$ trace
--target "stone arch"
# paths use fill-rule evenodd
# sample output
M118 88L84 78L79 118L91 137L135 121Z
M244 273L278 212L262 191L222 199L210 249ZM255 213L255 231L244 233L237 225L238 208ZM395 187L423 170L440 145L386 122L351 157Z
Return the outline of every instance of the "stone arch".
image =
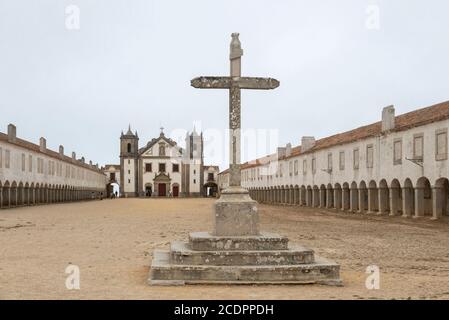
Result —
M350 191L350 211L353 212L357 212L359 209L359 191L357 185L357 184L354 180L351 184Z
M379 192L376 181L372 180L371 180L368 185L368 213L374 213L379 211Z
M392 216L396 216L402 214L402 189L400 183L398 179L393 179L391 183L390 184L390 215Z
M368 212L368 189L366 184L365 181L362 180L359 185L358 196L358 212L363 213Z
M323 184L321 184L320 187L319 205L320 208L326 208L327 206L327 197L326 186Z
M3 185L2 188L2 208L9 208L10 206L10 184L8 180L6 180Z
M342 188L340 184L338 183L336 183L333 189L333 203L334 201L333 207L338 210L341 210L342 208L342 198L343 200L342 193Z
M293 205L294 203L294 189L293 185L291 185L289 186L288 195L288 203L289 205Z
M294 197L293 202L295 205L299 205L300 204L299 200L300 202L300 189L298 185L295 185L294 188Z
M414 187L412 182L411 179L407 178L404 182L402 191L403 193L403 198L402 196L403 204L403 216L405 217L409 217L413 216L415 209L415 200L414 202L415 192Z
M378 210L379 214L383 214L387 213L391 211L390 206L390 189L389 189L387 181L383 179L379 182L378 197Z
M309 185L307 186L306 199L306 206L311 207L313 206L313 190L311 186Z
M303 184L300 189L299 205L300 204L302 206L306 206L307 190L305 186Z
M349 183L345 182L342 187L342 209L347 211L350 210L351 210L351 193Z
M24 186L23 182L20 181L18 184L17 189L17 206L23 206L25 204L24 201Z
M433 219L437 219L443 216L449 216L449 180L446 178L440 178L435 182L433 196Z
M432 201L432 190L430 182L426 177L422 177L418 179L415 190L415 217L429 216L433 214Z
M320 190L317 185L314 185L313 187L312 204L313 207L319 207L320 199Z
M14 181L11 183L10 190L10 207L14 207L17 206L18 190L17 192L18 187L16 181Z
M327 208L333 208L335 207L334 190L332 184L329 183L326 188L326 198L327 204L326 202Z

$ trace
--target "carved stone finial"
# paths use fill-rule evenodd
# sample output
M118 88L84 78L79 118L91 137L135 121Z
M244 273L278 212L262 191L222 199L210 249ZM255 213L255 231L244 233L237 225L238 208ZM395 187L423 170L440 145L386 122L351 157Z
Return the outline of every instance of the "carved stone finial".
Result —
M239 33L232 33L231 36L232 36L232 40L230 46L230 60L239 58L243 55L243 51L241 47L241 43L239 39Z

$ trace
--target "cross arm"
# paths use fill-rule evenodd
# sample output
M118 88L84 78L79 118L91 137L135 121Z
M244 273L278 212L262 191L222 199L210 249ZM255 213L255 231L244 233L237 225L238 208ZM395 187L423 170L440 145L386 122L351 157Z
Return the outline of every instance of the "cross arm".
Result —
M250 77L223 77L206 76L202 77L198 77L191 80L191 86L196 88L211 89L229 89L232 85L242 89L255 89L264 90L273 89L277 88L281 83L277 80L272 78Z

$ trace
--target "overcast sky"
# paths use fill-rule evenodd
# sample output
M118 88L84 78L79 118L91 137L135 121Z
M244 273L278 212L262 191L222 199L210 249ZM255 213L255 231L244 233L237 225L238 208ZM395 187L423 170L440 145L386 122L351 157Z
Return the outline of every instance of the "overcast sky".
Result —
M202 75L228 75L230 33L239 32L244 52L242 69L245 76L267 76L279 79L282 85L274 91L245 91L242 95L242 129L278 130L279 143L298 145L302 135L313 135L319 138L380 120L382 106L395 104L397 114L449 100L449 2L445 0L369 0L313 0L308 1L212 0L0 0L0 131L5 132L8 123L16 123L18 136L37 143L40 136L47 137L47 146L57 151L59 144L64 144L66 154L76 151L78 157L84 156L95 163L118 163L120 130L126 130L129 124L140 133L140 147L159 134L161 124L167 133L180 129L191 130L194 123L200 123L203 129L224 130L228 124L228 97L226 90L200 90L190 87L190 79ZM221 154L209 155L206 149L206 163L227 166L227 159ZM71 4L79 8L79 30L74 19ZM275 149L272 143L267 150L257 148L258 157ZM244 158L257 155L244 153Z

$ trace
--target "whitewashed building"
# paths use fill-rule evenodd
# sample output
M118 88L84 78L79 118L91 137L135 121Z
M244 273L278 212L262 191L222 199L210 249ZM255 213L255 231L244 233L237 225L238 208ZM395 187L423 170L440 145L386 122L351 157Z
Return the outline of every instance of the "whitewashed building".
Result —
M449 215L449 176L448 151L449 101L397 116L393 106L383 108L381 121L346 132L317 140L312 137L303 137L299 146L293 147L289 144L279 148L276 154L242 164L242 185L249 190L253 198L264 203L285 204L336 209L369 214L380 214L401 215L405 217L430 217L434 219ZM219 188L224 189L228 183L228 171L219 174Z
M151 140L143 147L139 148L139 138L137 132L133 133L130 127L126 134L121 133L120 142L120 187L121 195L125 197L191 197L207 195L207 191L213 181L204 181L205 174L214 166L204 166L203 155L203 136L195 131L186 134L185 141L185 149L178 146L176 142L166 136L161 128L160 136Z
M106 177L97 165L85 163L84 157L77 160L74 151L71 157L64 155L64 148L61 144L58 153L47 148L45 138L40 138L39 146L31 142L18 138L16 134L16 127L9 123L7 135L0 132L0 208L7 208L19 206L52 203L100 198L106 195Z

